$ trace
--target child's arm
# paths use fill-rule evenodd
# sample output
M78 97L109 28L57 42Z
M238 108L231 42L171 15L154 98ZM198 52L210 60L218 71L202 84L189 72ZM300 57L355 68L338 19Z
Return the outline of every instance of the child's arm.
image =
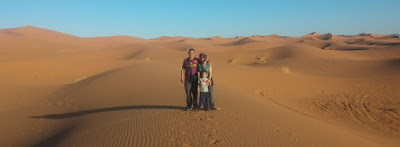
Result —
M209 79L207 82L207 86L210 86L211 85L211 81Z

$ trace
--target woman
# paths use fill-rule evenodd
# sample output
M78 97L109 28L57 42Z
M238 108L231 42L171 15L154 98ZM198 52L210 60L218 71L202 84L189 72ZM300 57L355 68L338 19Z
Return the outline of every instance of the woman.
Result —
M206 60L207 59L207 55L203 53L200 53L199 58L200 62L199 63L198 71L200 75L198 76L201 77L202 77L202 71L207 71L208 79L210 80L211 84L208 88L209 90L209 98L211 98L207 101L209 109L207 110L218 110L215 107L214 102L213 89L214 81L213 83L212 72L212 67L211 62Z

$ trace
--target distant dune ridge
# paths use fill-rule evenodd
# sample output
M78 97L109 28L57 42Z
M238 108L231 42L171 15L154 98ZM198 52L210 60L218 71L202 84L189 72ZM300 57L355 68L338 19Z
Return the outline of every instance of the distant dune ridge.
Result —
M174 37L165 36L149 39L126 36L80 37L32 26L0 30L0 118L2 118L0 125L0 144L8 146L197 146L217 145L222 146L400 146L400 39L398 34L383 35L379 34L337 35L329 33L323 34L315 32L298 37L271 35L240 36L229 38L214 36L208 38ZM184 111L185 95L183 85L180 81L180 69L190 47L196 49L196 58L201 52L207 53L213 67L215 83L215 101L220 110L207 112Z

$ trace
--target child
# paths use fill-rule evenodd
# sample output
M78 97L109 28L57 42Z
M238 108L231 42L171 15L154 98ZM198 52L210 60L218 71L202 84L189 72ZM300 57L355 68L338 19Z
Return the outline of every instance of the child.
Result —
M208 80L207 75L207 71L203 71L202 73L202 77L199 80L200 97L200 103L199 101L198 111L202 110L201 109L201 105L203 104L204 105L204 109L207 111L209 110L208 105L209 95L209 91L208 86L212 83Z

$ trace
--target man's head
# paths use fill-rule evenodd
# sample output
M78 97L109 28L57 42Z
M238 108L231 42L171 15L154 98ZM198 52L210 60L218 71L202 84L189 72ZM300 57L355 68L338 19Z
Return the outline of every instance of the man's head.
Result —
M202 71L202 78L206 78L207 76L207 71Z
M195 50L192 48L191 47L188 51L189 58L192 59L195 57Z

